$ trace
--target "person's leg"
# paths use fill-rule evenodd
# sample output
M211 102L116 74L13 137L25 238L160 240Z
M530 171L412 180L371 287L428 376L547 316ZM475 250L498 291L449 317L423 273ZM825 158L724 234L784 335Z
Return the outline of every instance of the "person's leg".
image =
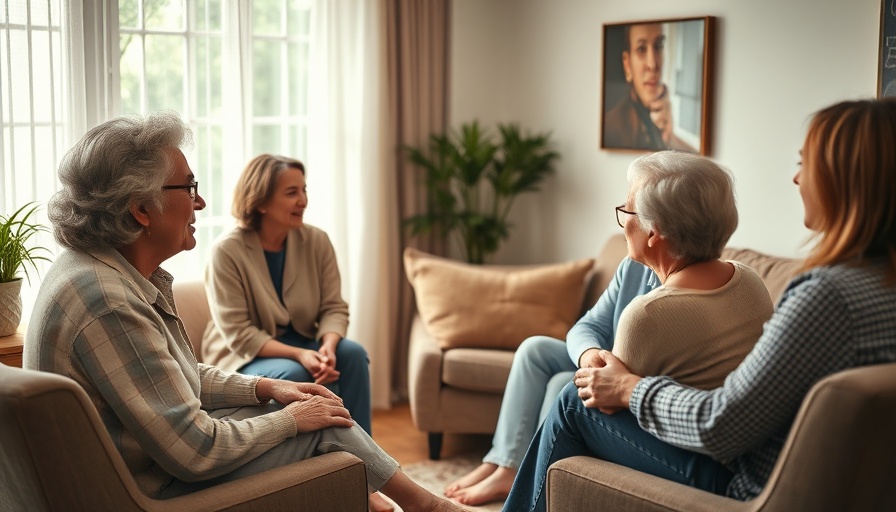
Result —
M253 460L220 477L200 482L184 482L177 479L163 491L161 498L166 499L242 478L308 458L318 454L336 451L345 451L357 456L363 461L367 470L367 483L369 492L381 490L395 501L405 512L424 511L462 511L463 509L439 498L412 481L400 470L397 462L380 448L359 425L348 428L335 427L297 435L284 441ZM237 421L276 410L279 406L273 403L268 405L216 410L209 414L215 418Z
M336 346L336 368L340 373L337 393L343 400L345 406L353 418L368 434L372 436L371 415L371 390L368 354L363 346L358 343L348 339L342 339Z
M263 357L258 357L239 368L238 372L248 375L261 376L276 379L281 379L296 382L313 382L312 376L298 361L285 358Z
M540 425L548 415L561 391L567 384L573 381L575 375L575 371L568 371L559 373L553 376L547 384L544 398L539 415L538 425Z
M548 385L556 375L574 371L575 367L569 358L563 341L544 336L535 336L524 341L515 354L502 402L492 448L483 459L483 464L446 488L445 494L464 504L475 505L503 499L509 491L519 464L540 421L539 412L543 401L553 401L554 396L550 396L547 391ZM572 373L568 373L566 381L571 380ZM555 387L554 394L560 389Z
M587 455L612 462L657 476L723 495L732 475L725 466L707 456L669 445L640 428L635 417L627 409L610 415L585 407L577 394L577 388L570 382L562 391L549 415L536 434L525 456L512 489L504 505L505 511L544 511L546 507L545 487L548 467L558 460L577 455Z

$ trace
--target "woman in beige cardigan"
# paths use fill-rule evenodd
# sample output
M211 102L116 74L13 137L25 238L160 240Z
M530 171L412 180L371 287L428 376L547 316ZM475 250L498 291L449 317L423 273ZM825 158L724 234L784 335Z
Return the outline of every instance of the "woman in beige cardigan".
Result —
M348 306L341 296L340 276L333 248L326 233L304 223L303 216L307 203L304 165L297 160L264 154L256 157L246 166L236 185L232 212L240 226L216 241L205 278L212 318L205 331L202 346L204 361L224 369L253 375L326 385L341 397L354 420L367 432L371 433L371 408L368 360L366 352L360 344L344 338L348 323Z

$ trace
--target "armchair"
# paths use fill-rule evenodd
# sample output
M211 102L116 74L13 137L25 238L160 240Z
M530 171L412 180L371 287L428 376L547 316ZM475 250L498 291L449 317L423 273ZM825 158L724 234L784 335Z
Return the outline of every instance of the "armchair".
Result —
M246 478L168 500L151 499L140 491L86 394L74 380L55 374L10 367L0 364L0 510L58 511L71 510L166 511L254 510L268 512L276 510L308 510L355 511L367 509L366 471L361 460L345 452L326 454Z

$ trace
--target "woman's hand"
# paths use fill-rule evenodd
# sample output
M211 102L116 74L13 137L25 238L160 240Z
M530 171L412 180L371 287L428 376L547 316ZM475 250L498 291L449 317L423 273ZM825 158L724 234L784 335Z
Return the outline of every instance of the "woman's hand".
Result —
M329 357L324 353L308 349L297 349L295 359L313 376L315 384L324 384L336 381L339 376L339 372L335 370L335 360L331 366Z
M293 402L285 408L295 417L298 433L311 432L330 427L352 427L354 423L347 409L343 407L342 402L320 395L315 395L306 400Z
M342 340L341 336L335 333L330 332L325 334L321 338L321 345L319 351L326 359L326 368L321 371L318 375L314 375L315 383L320 384L326 384L338 380L340 373L335 368L337 359L335 354L337 345Z
M622 361L606 350L601 350L596 353L589 355L597 359L592 367L581 368L575 373L574 382L578 389L578 395L583 401L585 406L591 408L597 408L602 412L610 414L629 407L629 400L634 387L642 378L631 373Z

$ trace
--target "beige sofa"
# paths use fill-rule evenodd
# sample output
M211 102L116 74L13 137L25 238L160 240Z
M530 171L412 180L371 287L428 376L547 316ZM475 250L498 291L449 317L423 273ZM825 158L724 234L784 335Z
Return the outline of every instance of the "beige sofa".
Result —
M355 511L367 509L366 471L361 460L346 452L329 453L240 480L169 500L153 500L141 493L83 389L72 380L55 374L14 368L0 364L0 510L59 511L69 510L162 511L262 510ZM196 281L176 285L174 292L178 309L190 338L197 350L210 315L202 282Z
M429 333L419 315L413 321L410 338L409 359L409 393L412 418L417 428L429 433L429 458L439 459L443 433L471 433L488 434L494 432L503 394L513 357L513 351L472 348L441 349L438 340ZM770 256L748 249L727 248L722 258L740 261L754 268L764 280L775 302L790 280L798 272L799 262L795 260ZM583 301L582 312L594 304L613 276L618 265L627 253L625 238L620 234L608 239L596 259Z

